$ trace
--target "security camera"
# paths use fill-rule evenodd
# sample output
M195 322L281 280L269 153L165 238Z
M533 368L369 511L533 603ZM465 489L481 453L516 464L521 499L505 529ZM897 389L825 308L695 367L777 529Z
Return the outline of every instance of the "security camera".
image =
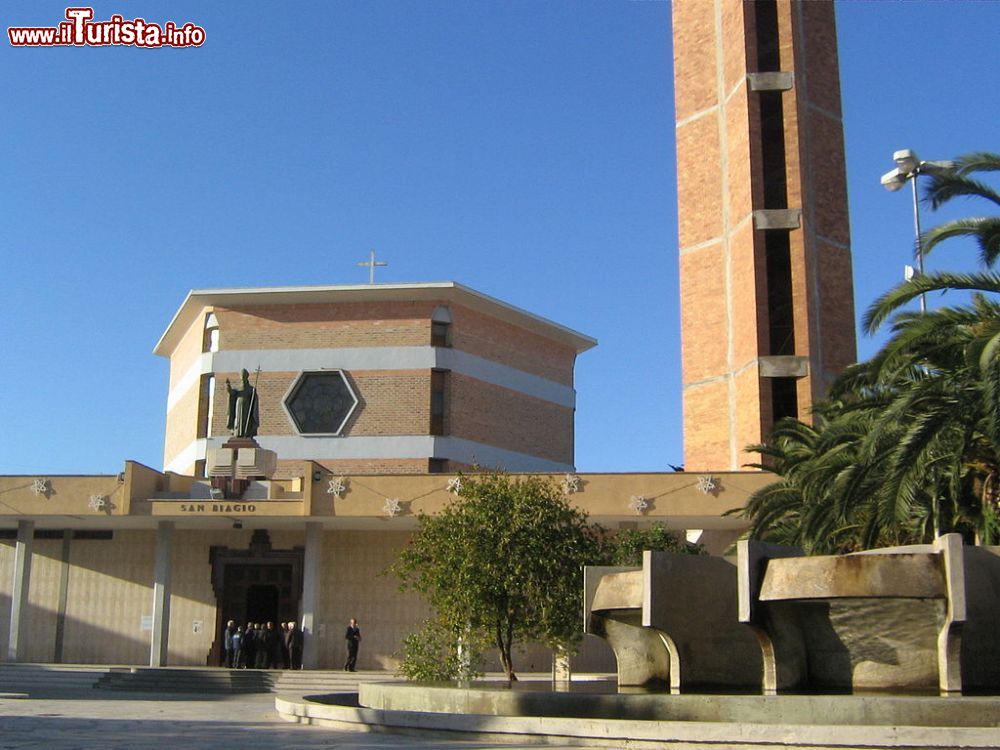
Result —
M241 529L243 528L243 524L241 520L237 520L233 522L232 528L235 529Z

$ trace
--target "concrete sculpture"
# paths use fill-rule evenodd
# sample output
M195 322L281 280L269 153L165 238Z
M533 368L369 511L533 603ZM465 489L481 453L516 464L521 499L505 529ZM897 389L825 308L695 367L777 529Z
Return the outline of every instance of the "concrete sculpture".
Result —
M585 575L585 631L606 639L616 655L620 686L668 686L674 692L686 689L754 686L768 693L783 691L842 692L863 689L956 692L1000 689L1000 641L994 634L1000 619L1000 548L964 546L958 534L948 534L933 543L831 556L804 556L801 549L754 542L740 542L736 567L724 559L646 551L642 568L587 568Z

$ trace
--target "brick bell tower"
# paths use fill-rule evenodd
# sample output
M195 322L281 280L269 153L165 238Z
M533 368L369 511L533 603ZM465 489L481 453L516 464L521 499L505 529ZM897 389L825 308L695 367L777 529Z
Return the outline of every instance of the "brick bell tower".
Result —
M758 458L743 449L764 439L777 419L789 415L808 420L813 403L823 396L833 378L856 359L853 293L835 19L833 2L788 0L675 0L672 5L675 79L685 463L687 471L735 470Z

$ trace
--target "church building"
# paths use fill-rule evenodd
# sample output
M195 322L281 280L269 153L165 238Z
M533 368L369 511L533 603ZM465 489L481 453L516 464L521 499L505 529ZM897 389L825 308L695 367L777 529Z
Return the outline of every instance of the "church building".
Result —
M597 344L593 339L455 283L443 283L252 289L194 290L187 296L154 350L171 362L164 464L167 471L203 476L208 448L220 446L227 435L227 381L238 383L242 369L248 370L259 396L260 421L256 436L260 445L277 453L279 477L299 474L303 460L315 460L331 471L374 473L439 473L479 466L519 471L572 471L575 400L573 373L576 356Z
M392 669L403 638L429 614L417 595L398 592L396 580L384 574L414 531L418 513L437 513L455 494L462 473L478 467L549 476L592 520L612 529L660 521L719 553L739 534L743 521L722 514L741 505L768 477L751 473L576 474L573 460L575 357L597 344L593 339L456 283L192 290L154 349L170 361L163 471L129 461L118 476L0 476L0 636L7 658L13 661L204 666L220 663L220 636L226 621L300 622L305 634L305 666L331 668L343 663L343 629L350 617L358 618L365 633L359 668ZM527 668L547 669L549 654L537 648L523 658ZM579 664L600 665L601 654L583 654Z
M201 290L189 293L154 349L170 363L163 470L127 461L121 474L106 476L0 476L0 654L12 661L203 666L217 663L225 621L298 621L305 632L305 666L335 668L344 660L344 626L354 616L365 633L359 669L391 669L404 636L416 630L427 613L423 603L383 574L416 529L418 513L436 514L451 500L464 473L480 467L548 476L592 520L613 531L659 521L721 555L746 527L742 518L725 515L774 478L764 472L739 470L751 459L744 447L762 440L782 416L807 416L836 373L855 359L853 302L833 3L792 0L674 0L673 7L685 455L686 472L579 474L574 467L575 361L596 343L592 338L456 283ZM612 669L612 656L590 644L574 668ZM548 668L550 655L535 649L519 660L526 671Z

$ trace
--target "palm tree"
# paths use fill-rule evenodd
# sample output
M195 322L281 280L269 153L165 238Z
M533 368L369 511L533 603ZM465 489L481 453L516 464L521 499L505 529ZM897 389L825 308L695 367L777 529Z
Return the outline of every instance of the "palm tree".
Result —
M957 197L982 198L1000 207L1000 193L972 176L979 172L1000 171L1000 153L978 152L961 157L954 162L952 169L933 175L925 192L925 199L935 210ZM926 232L921 239L921 249L924 254L929 253L943 241L956 237L972 237L980 248L980 259L983 266L988 268L993 266L1000 255L1000 216L961 218L944 223Z
M942 308L922 314L900 313L892 320L893 337L873 360L880 383L897 383L897 395L873 429L875 434L887 428L900 437L891 465L893 469L884 487L906 493L908 484L933 490L932 505L937 533L947 529L964 530L989 542L996 536L996 487L1000 458L997 449L1000 445L1000 358L996 357L1000 339L1000 304L986 297L984 292L1000 293L1000 280L983 277L973 286L952 275L938 274L938 280L955 287L978 289L969 305ZM880 300L888 305L908 299L907 293L894 300ZM868 318L881 312L873 307ZM900 423L907 426L900 435Z
M885 347L868 362L850 367L833 386L829 400L816 407L813 427L793 419L779 422L766 444L751 447L781 479L752 496L743 513L751 519L751 537L799 545L815 553L928 541L941 533L954 530L992 544L1000 537L1000 516L997 505L1000 486L1000 302L1000 275L987 271L976 273L934 273L916 277L884 293L867 311L863 325L870 333L888 323L892 334ZM974 177L974 173L1000 170L1000 155L980 153L958 158L952 172L934 176L925 198L936 208L957 197L979 197L1000 206L1000 194ZM978 217L947 222L927 232L920 241L925 254L952 237L971 237L977 242L983 265L989 268L1000 258L1000 217ZM971 303L919 313L900 310L923 293L950 289L973 291Z
M866 397L849 402L829 401L817 406L816 424L809 425L791 417L778 422L768 442L751 448L763 455L763 462L756 466L774 471L781 478L752 495L742 514L752 519L749 536L766 541L800 546L808 553L817 554L853 551L875 545L898 544L912 537L907 528L901 529L897 523L874 523L872 507L845 499L874 497L878 472L874 470L885 456L876 451L876 460L866 461L861 453L883 400L881 395L871 391ZM900 514L905 527L911 522L911 514Z
M913 278L882 295L867 311L863 325L870 334L891 318L894 336L885 347L883 378L893 378L894 367L919 368L923 374L898 405L916 415L921 429L915 429L900 461L926 459L935 471L947 466L948 482L938 489L954 514L975 526L979 537L989 544L997 539L999 529L997 504L1000 439L1000 303L1000 275L988 270L976 273L934 273ZM1000 155L981 151L958 158L952 170L933 175L924 197L935 210L955 198L980 198L1000 207L1000 193L974 176L978 173L1000 171ZM965 237L975 240L983 267L991 269L1000 257L1000 216L984 216L952 220L927 231L921 238L921 250L925 255L950 238ZM947 307L921 315L899 312L900 308L923 293L950 290L973 291L971 305ZM901 416L887 410L886 419Z

